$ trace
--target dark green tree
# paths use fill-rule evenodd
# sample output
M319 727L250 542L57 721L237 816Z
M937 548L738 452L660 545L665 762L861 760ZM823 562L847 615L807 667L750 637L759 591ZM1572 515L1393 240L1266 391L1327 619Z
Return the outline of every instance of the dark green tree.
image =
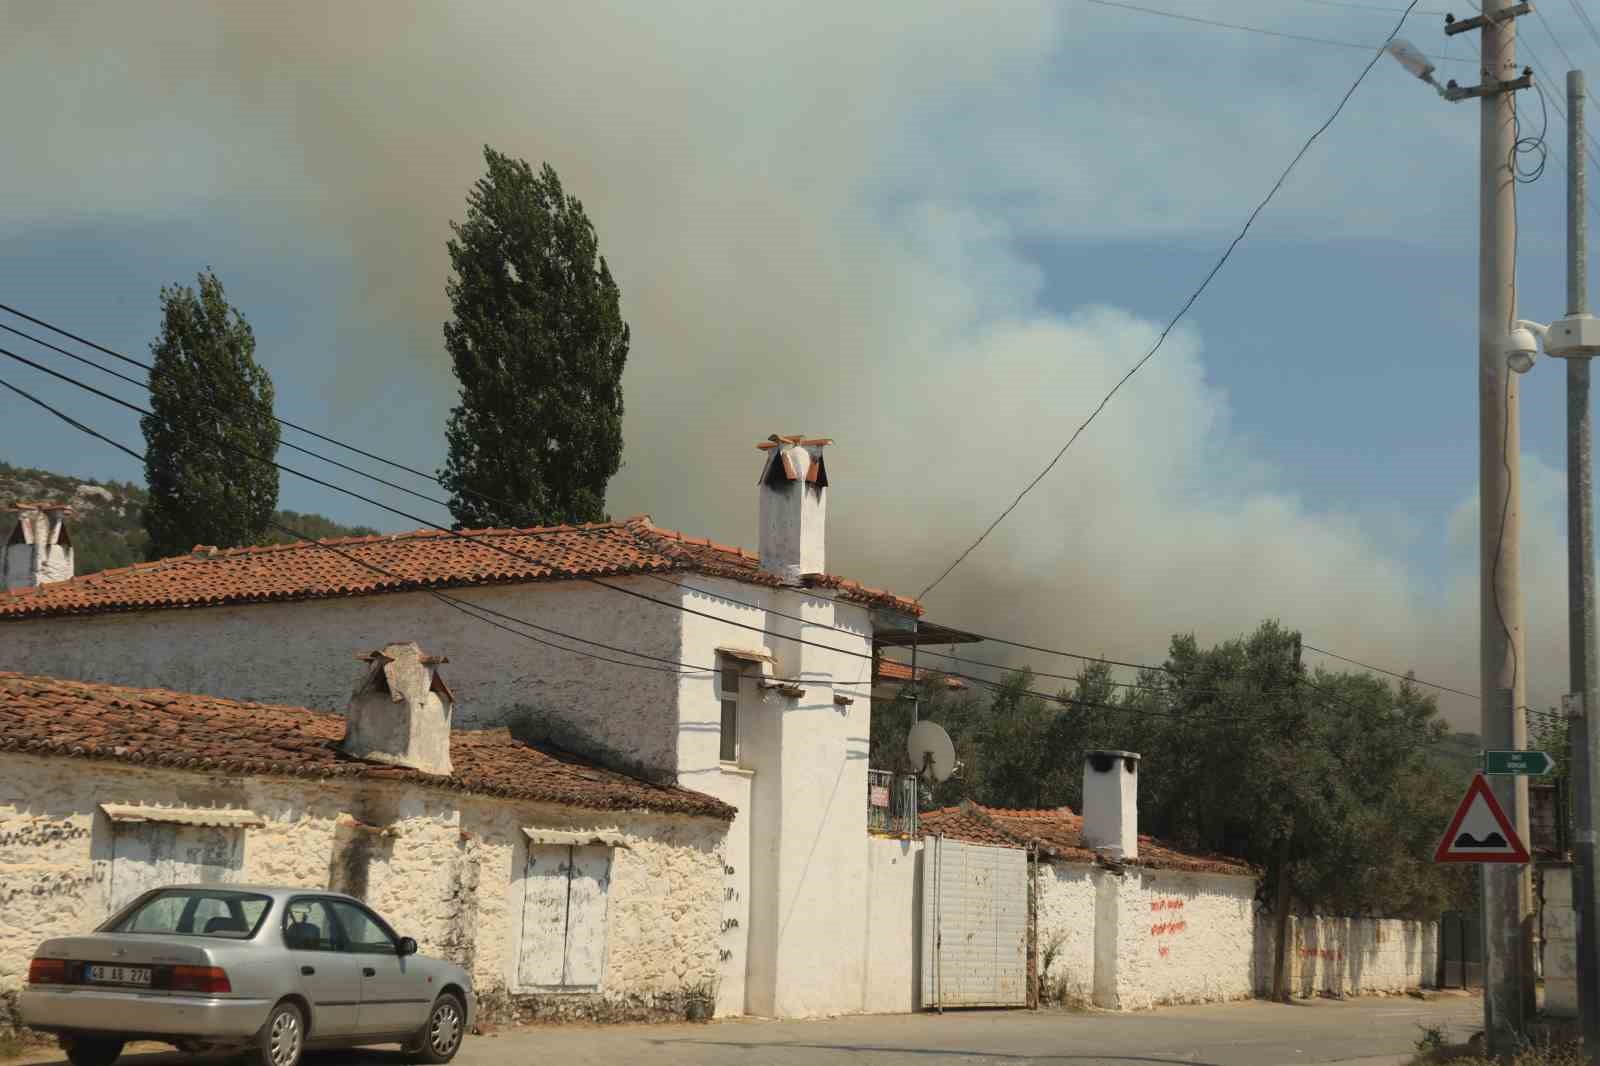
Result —
M163 319L160 337L152 343L151 412L141 422L146 442L146 476L150 495L141 516L148 538L146 556L153 559L184 553L201 543L225 548L261 542L276 505L279 485L277 469L271 465L279 446L279 428L273 417L274 390L268 374L254 361L254 336L247 322L226 300L222 284L209 269L198 276L198 291L182 285L161 289Z
M460 388L460 404L451 412L446 431L448 454L441 474L457 524L471 527L556 524L604 519L605 485L621 466L623 398L621 380L629 348L629 330L621 315L619 293L580 201L564 191L556 173L547 163L536 176L528 164L485 147L488 171L469 192L466 222L451 225L455 236L448 244L453 273L446 287L454 314L443 330Z
M1105 747L1141 752L1140 793L1141 830L1184 849L1243 857L1263 869L1264 900L1276 907L1282 889L1290 911L1424 917L1471 906L1472 884L1461 870L1433 865L1432 851L1465 782L1434 699L1409 681L1394 685L1365 674L1333 674L1296 665L1295 634L1270 621L1248 636L1203 649L1191 634L1175 636L1163 666L1142 671L1125 692L1106 663L1088 663L1067 692L1047 697L1027 672L965 700L924 702L924 714L950 731L963 769L936 793L941 805L966 797L991 806L1080 809L1084 752ZM877 761L902 743L910 714L880 708L874 704L873 766L900 769Z

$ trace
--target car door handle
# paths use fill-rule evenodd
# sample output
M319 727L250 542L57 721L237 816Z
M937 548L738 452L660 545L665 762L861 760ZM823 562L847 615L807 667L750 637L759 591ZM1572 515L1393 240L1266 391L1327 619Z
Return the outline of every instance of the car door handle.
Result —
M365 977L376 977L376 969L369 967L364 967L362 972Z
M300 966L300 974L307 976L315 975L315 968L308 965Z

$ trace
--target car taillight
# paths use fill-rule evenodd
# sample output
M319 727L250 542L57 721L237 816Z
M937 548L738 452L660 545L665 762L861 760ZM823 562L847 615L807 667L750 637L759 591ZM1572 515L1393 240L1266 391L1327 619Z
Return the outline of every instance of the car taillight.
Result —
M67 960L48 958L33 958L30 963L28 977L28 984L65 984L67 976Z
M225 994L231 992L231 985L225 970L215 967L199 967L178 965L172 968L169 988L175 991L188 991L212 994Z

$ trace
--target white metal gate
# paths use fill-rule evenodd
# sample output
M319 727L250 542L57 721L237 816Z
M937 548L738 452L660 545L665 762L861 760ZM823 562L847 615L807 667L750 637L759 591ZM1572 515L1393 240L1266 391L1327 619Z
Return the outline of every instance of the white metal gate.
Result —
M1022 849L984 846L928 837L923 858L921 999L923 1007L1018 1007L1027 1006L1027 859Z

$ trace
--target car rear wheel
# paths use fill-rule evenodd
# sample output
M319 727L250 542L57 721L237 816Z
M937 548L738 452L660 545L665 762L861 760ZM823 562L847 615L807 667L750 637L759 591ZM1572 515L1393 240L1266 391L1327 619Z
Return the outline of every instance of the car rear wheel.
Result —
M466 1018L464 1005L453 993L443 993L434 1003L424 1027L406 1047L413 1061L428 1064L447 1064L454 1058L462 1043Z
M275 1005L257 1036L255 1042L255 1057L262 1066L299 1066L305 1042L305 1017L295 1004L285 1001Z
M64 1049L68 1062L75 1066L110 1066L122 1053L124 1042L119 1039L95 1038L75 1038L65 1043Z

